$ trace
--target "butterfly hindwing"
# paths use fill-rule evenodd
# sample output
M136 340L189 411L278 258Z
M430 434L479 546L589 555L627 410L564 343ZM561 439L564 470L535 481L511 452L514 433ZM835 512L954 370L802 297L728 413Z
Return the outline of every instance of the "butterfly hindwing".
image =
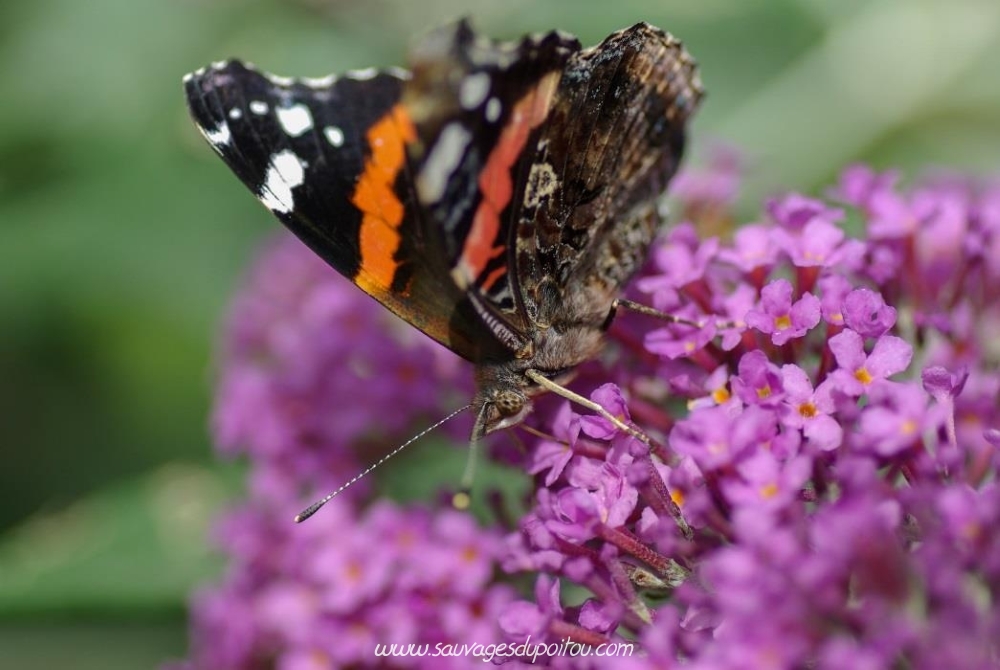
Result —
M238 61L227 61L192 74L184 81L190 110L203 135L250 190L305 243L341 273L401 317L468 360L478 360L505 351L475 313L451 278L439 231L422 217L413 195L413 181L406 150L416 139L416 130L400 100L409 73L401 70L385 72L372 70L316 80L282 78L263 73Z
M645 258L646 250L660 222L656 203L678 166L683 151L685 124L702 94L694 63L675 39L659 29L641 23L608 36L600 45L575 53L568 62L533 153L524 155L519 177L523 204L517 215L518 243L516 266L524 304L539 325L569 320L604 319L612 301Z

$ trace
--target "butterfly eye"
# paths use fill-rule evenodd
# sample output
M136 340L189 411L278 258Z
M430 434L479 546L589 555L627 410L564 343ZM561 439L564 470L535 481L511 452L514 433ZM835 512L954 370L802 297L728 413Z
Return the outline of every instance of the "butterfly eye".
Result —
M476 425L473 430L472 442L474 442L483 436L520 423L531 410L532 406L526 395L518 389L507 388L499 390L483 402Z
M506 390L498 394L494 400L494 405L499 413L503 417L509 417L519 414L524 407L526 400L524 395L512 390Z

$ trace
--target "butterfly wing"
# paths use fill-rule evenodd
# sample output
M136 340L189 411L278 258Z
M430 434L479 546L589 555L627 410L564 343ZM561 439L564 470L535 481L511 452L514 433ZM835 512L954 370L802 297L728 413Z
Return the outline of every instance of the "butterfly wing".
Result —
M201 132L245 184L281 220L327 262L399 316L473 363L500 361L526 353L535 329L588 308L600 313L639 263L658 222L654 202L675 170L683 145L683 125L701 95L693 64L673 38L643 23L613 35L600 45L582 52L576 39L556 32L503 44L477 36L464 21L431 33L411 54L413 73L371 70L317 80L278 78L233 60L194 73L184 79L190 110Z
M515 181L518 165L523 161L550 110L554 93L568 59L581 48L576 38L557 32L528 36L517 42L496 42L475 34L464 21L436 30L414 50L411 56L413 79L404 90L404 102L417 129L418 142L412 148L417 200L441 232L451 277L493 333L515 354L528 345L533 324L518 299L517 280L513 268L516 232L514 213L519 205Z
M401 100L409 74L401 70L383 72L370 70L316 80L282 78L262 73L239 61L227 61L193 73L184 79L189 109L200 131L239 178L284 224L333 267L396 314L470 361L499 356L506 350L476 316L460 288L451 280L439 230L422 219L413 191L413 179L406 156L407 144L417 140L416 131Z
M565 67L547 119L537 139L534 153L524 157L517 177L523 197L517 219L517 255L515 265L520 282L521 299L538 325L605 320L611 303L642 262L660 221L656 204L681 160L687 121L703 95L695 64L676 39L655 27L641 23L608 36L600 45L574 53Z

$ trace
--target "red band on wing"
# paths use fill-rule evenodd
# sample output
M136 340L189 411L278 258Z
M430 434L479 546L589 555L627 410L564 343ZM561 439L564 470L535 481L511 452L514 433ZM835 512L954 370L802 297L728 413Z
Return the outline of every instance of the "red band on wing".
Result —
M496 268L491 272L486 277L481 284L481 288L483 292L488 293L500 278L506 275L506 266L502 266Z
M552 72L541 79L538 84L515 104L509 121L502 131L498 143L488 157L486 164L479 177L479 183L482 200L476 212L453 276L460 287L465 288L474 282L485 270L489 261L504 252L504 240L497 240L501 227L500 214L510 202L513 192L511 168L521 155L531 131L543 122L547 115L560 73ZM483 289L491 287L503 274L494 272L484 282Z
M371 153L355 188L351 203L363 212L359 243L361 259L359 272L354 280L359 287L371 294L387 291L391 287L398 264L394 257L400 245L400 226L404 217L404 206L394 190L394 183L406 160L405 145L415 139L414 126L402 105L396 105L365 134Z

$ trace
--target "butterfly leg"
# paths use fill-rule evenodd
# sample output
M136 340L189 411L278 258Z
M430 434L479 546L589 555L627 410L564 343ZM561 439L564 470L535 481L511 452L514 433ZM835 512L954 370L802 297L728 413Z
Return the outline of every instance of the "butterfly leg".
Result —
M695 328L703 328L708 320L697 321L663 312L639 303L623 298L619 298L614 301L604 324L605 329L610 326L619 308L625 309L671 323L689 326ZM730 322L716 321L716 327L722 329L734 326Z
M541 387L563 397L596 413L610 422L616 427L646 444L651 450L660 447L652 438L617 418L600 405L584 397L549 379L536 370L529 369L525 372L526 376Z

